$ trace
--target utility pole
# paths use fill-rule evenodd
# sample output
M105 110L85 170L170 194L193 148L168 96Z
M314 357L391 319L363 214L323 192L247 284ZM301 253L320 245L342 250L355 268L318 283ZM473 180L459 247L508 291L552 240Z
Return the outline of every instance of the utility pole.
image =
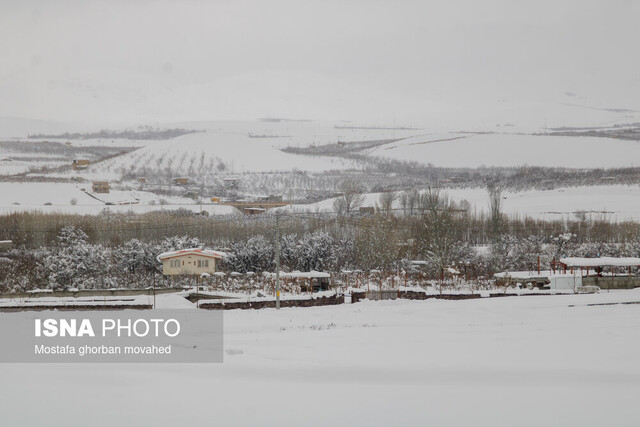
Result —
M279 211L276 211L276 256L275 260L276 264L275 269L276 267L276 274L275 278L276 284L276 309L280 309L280 282L279 278L280 268L280 243L279 220Z

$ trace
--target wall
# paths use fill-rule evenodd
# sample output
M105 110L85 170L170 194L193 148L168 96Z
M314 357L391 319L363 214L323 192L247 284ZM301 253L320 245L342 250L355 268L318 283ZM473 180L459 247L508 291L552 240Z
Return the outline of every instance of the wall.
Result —
M603 289L630 289L640 287L640 276L610 276L603 275L602 277L594 276L586 276L582 278L582 282L583 286L597 286Z
M228 300L200 302L198 308L205 309L223 310L236 309L250 309L275 308L275 299L268 300L248 301L236 301ZM334 295L323 297L311 297L303 299L281 300L280 307L308 307L317 306L336 305L344 303L344 295L339 295Z
M185 255L177 257L163 260L163 275L170 275L193 274L200 274L204 273L213 274L216 270L216 259L199 255ZM171 267L170 264L172 260L177 260L184 261L184 266L176 267ZM197 260L209 260L209 267L197 267Z

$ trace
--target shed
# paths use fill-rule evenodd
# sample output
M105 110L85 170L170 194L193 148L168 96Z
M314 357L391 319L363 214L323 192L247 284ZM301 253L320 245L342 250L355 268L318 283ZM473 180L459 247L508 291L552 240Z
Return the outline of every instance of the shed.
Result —
M267 211L266 210L265 208L255 207L245 207L243 211L245 214L250 215L255 215L262 214Z
M174 184L179 185L185 185L189 184L189 179L185 177L178 177L173 179Z
M375 213L375 208L371 206L366 206L368 207L359 207L359 213L362 215L374 215Z
M289 279L296 281L302 278L304 282L306 282L308 290L314 292L326 290L330 289L331 279L331 274L324 272L312 271L306 272L301 272L297 271L291 272L281 272L279 277L286 280Z
M86 169L90 165L90 161L87 159L74 159L72 163L73 169L73 170L77 170Z
M239 178L232 177L228 177L223 179L224 186L229 189L237 189L239 186L240 181Z
M13 246L12 240L0 240L0 252L7 252L11 250L12 250Z
M92 191L95 193L109 193L110 189L110 185L108 181L93 181L92 184Z
M572 273L580 275L584 286L596 286L606 289L628 289L640 287L640 276L632 273L632 268L640 268L640 258L636 257L597 257L593 258L573 257L566 257L559 260L559 263L566 274L568 268ZM596 274L590 274L591 271Z

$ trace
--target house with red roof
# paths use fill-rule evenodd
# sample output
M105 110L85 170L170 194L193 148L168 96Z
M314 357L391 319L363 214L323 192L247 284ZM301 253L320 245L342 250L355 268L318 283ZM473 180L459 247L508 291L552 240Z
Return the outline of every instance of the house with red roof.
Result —
M163 264L163 274L171 276L178 275L201 275L205 273L212 274L216 272L216 262L227 255L223 252L198 248L187 249L165 252L157 256L157 260Z

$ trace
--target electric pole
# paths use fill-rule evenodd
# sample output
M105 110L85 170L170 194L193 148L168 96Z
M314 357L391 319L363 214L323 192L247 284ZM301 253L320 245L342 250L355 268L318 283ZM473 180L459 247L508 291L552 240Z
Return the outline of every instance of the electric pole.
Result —
M280 309L280 282L279 278L280 268L280 243L279 220L279 211L276 211L276 246L275 244L276 251L276 255L275 259L276 267L275 265L276 271L275 281L276 287L276 309Z

